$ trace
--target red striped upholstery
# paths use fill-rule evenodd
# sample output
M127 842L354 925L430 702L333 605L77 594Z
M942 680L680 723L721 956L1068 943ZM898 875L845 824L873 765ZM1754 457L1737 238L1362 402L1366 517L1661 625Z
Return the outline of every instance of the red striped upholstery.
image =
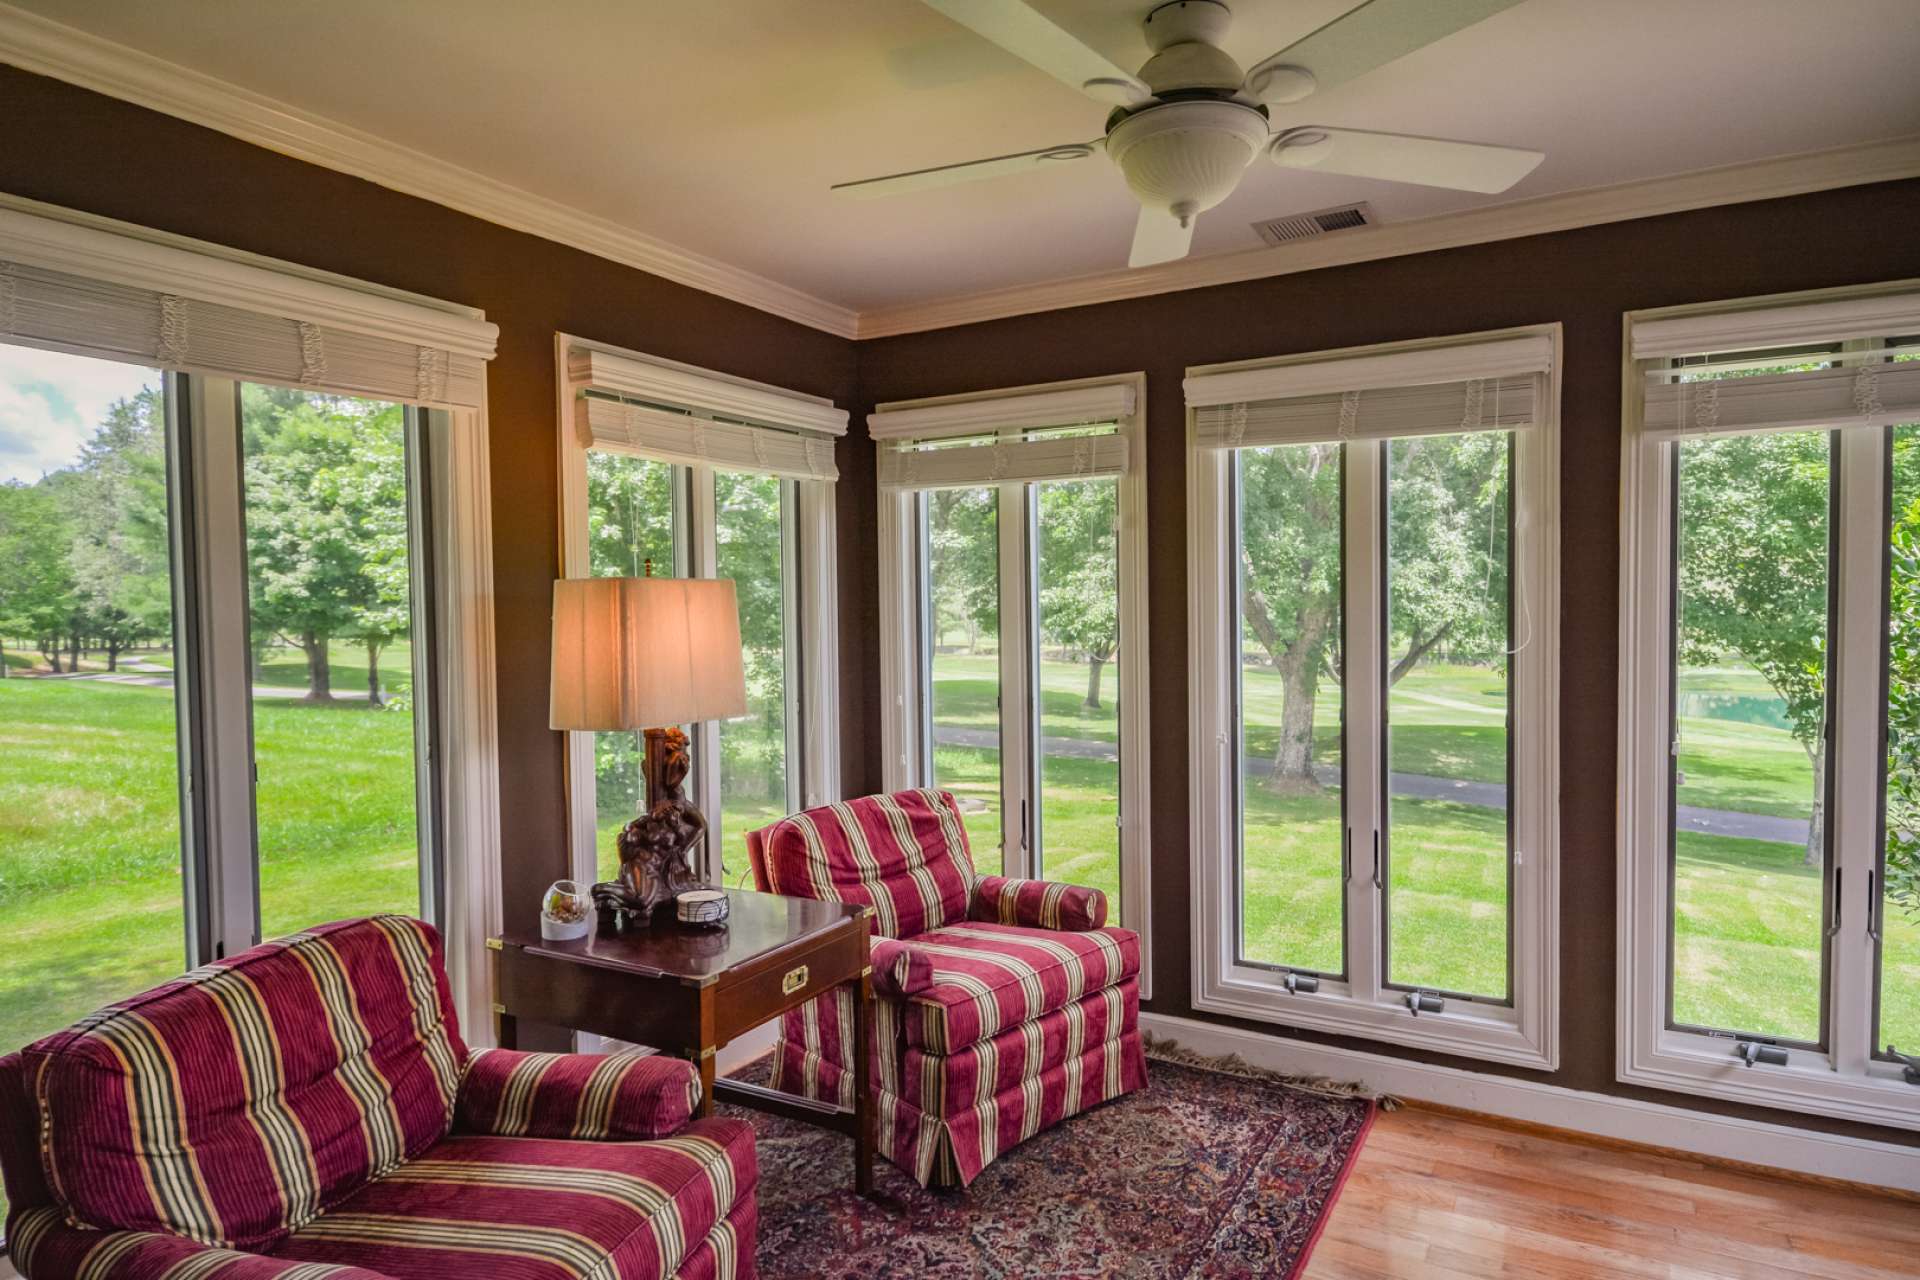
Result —
M739 1121L714 1119L693 1123L672 1138L641 1143L594 1143L474 1136L450 1137L293 1234L274 1254L277 1258L366 1268L397 1280L435 1280L480 1275L495 1280L581 1280L586 1277L671 1277L743 1199L750 1201L758 1175L751 1126ZM721 1276L751 1275L752 1237L738 1238L738 1226L729 1228L734 1267Z
M886 938L908 938L947 922L966 919L974 877L972 857L953 796L928 789L876 796L815 808L790 816L747 837L756 880L764 891L814 899L869 904L875 908L874 932Z
M1097 929L1107 923L1107 898L1099 889L1053 882L997 876L981 876L976 882L970 903L970 919L1052 930L1083 931Z
M918 1048L947 1054L1049 1013L1139 974L1138 935L1119 929L1072 933L981 923L949 925L915 937L910 945L933 960L933 982L909 1001L905 1024L908 1042Z
M454 1024L438 936L430 926L401 917L380 917L322 927L254 948L100 1012L24 1050L23 1065L41 1120L40 1144L53 1198L73 1219L99 1228L173 1233L207 1245L245 1249L267 1247L331 1203L442 1139L450 1127L465 1051Z
M357 1268L314 1264L204 1246L176 1235L130 1231L108 1232L68 1227L58 1210L44 1207L11 1217L7 1241L15 1269L30 1279L43 1276L84 1277L88 1280L383 1280L379 1273Z
M880 1149L924 1185L968 1184L994 1158L1041 1129L1145 1084L1146 1068L1138 1027L1139 940L1130 930L1104 927L1107 899L1097 890L1040 881L975 876L952 796L915 790L807 811L747 837L760 890L875 904L879 915L872 957L877 995L872 1076L877 1094ZM853 1101L852 995L843 987L783 1016L773 1069L773 1087L846 1106ZM958 899L929 893L917 873L940 878L948 867L965 867L965 886ZM922 843L918 856L897 846L903 835Z
M607 1055L527 1053L496 1049L479 1051L470 1059L458 1099L458 1122L463 1131L479 1134L577 1140L642 1140L669 1136L688 1123L699 1100L699 1079L683 1061L644 1053Z

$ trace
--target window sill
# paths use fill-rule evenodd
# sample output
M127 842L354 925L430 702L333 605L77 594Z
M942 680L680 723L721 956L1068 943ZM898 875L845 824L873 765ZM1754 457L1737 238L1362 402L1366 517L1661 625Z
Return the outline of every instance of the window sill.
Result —
M1226 1016L1304 1028L1544 1071L1558 1069L1557 1050L1539 1026L1532 1026L1513 1008L1452 1000L1445 1012L1414 1015L1397 993L1384 992L1378 1001L1355 995L1343 984L1324 982L1316 993L1290 993L1281 984L1280 975L1264 970L1236 967L1220 980L1205 982L1193 1002L1195 1009Z
M1665 1030L1658 1035L1654 1047L1625 1050L1616 1078L1622 1083L1908 1130L1920 1130L1920 1087L1905 1083L1897 1066L1875 1061L1865 1075L1839 1075L1828 1054L1794 1050L1788 1066L1747 1066L1732 1055L1734 1041Z

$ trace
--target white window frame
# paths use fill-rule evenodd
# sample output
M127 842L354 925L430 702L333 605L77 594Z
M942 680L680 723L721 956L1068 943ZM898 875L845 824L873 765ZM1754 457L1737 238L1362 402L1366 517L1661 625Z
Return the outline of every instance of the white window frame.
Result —
M576 423L576 404L588 386L661 403L688 406L716 418L771 422L818 436L820 449L830 457L834 438L846 431L847 414L829 401L647 355L564 332L555 336L563 576L584 577L592 573L588 531L587 446ZM790 778L794 808L807 808L841 799L836 490L835 480L783 479L792 500L783 500L784 544L788 568L787 636L799 644L798 691L788 685L788 759L799 758L799 776ZM571 875L582 885L598 881L593 733L570 731L566 736ZM671 459L690 473L690 491L686 509L690 575L713 576L717 559L713 465ZM695 731L695 805L716 818L721 812L718 734ZM704 870L710 880L719 877L717 864Z
M1151 959L1149 654L1145 374L1133 373L889 403L875 407L881 413L936 411L945 433L976 433L1074 420L1075 405L1116 388L1130 390L1132 410L1116 418L1116 433L1125 441L1127 465L1116 480L1118 506L1119 652L1116 662L1119 693L1121 925L1141 935L1141 998L1150 998ZM927 785L932 777L925 734L927 719L919 664L922 585L919 581L918 491L878 487L878 514L883 784L888 791ZM1024 736L1002 734L1002 815L1018 814L1031 775ZM1003 645L1001 699L1015 708L1028 705L1027 670L1011 645ZM1031 852L1010 839L1003 842L1001 874L1026 878L1035 874ZM1001 635L1025 634L1024 601L1017 592L1002 601ZM1000 486L1002 514L1013 511L1028 481ZM1001 538L1001 557L1017 556L1012 539ZM1024 421L1020 410L1035 410L1050 422Z
M1920 1089L1903 1082L1899 1064L1872 1057L1873 988L1877 958L1857 896L1879 864L1882 645L1886 515L1883 477L1885 426L1841 430L1835 506L1839 567L1830 695L1834 791L1825 805L1834 854L1830 871L1841 879L1841 929L1829 941L1827 1051L1787 1045L1788 1065L1748 1067L1732 1055L1736 1040L1668 1027L1670 790L1672 526L1671 443L1643 431L1647 373L1659 352L1698 354L1834 341L1846 347L1920 329L1920 280L1861 288L1825 290L1626 313L1624 317L1618 835L1617 1080L1631 1084L1908 1129L1920 1129Z
M1206 1012L1343 1034L1547 1071L1559 1063L1559 473L1560 325L1554 324L1188 369L1189 377L1262 371L1248 382L1275 381L1269 371L1300 369L1291 379L1301 394L1498 376L1511 339L1546 339L1552 349L1537 423L1513 434L1514 576L1516 595L1525 591L1532 635L1515 664L1513 699L1516 742L1527 744L1513 752L1512 997L1509 1004L1447 998L1443 1012L1413 1014L1402 988L1387 988L1382 967L1384 889L1375 887L1369 852L1372 828L1362 831L1357 820L1382 809L1378 736L1354 733L1355 726L1380 723L1378 689L1348 689L1347 788L1352 847L1346 878L1346 982L1321 977L1315 993L1289 991L1284 968L1239 962L1237 919L1239 817L1236 810L1238 611L1233 558L1239 541L1232 496L1234 452L1197 447L1196 412L1188 410L1188 528L1193 906L1192 937L1193 1006ZM1384 559L1377 499L1346 505L1343 617L1377 615ZM1346 493L1378 492L1384 441L1356 440L1347 444ZM1374 670L1379 662L1369 630L1348 634L1348 669Z
M464 401L427 410L441 735L429 765L440 770L444 899L438 912L454 1001L470 1043L493 1042L493 993L486 941L501 930L497 693L485 361L493 356L498 328L470 308L123 222L0 194L0 260L154 293L187 307L215 307L267 317L254 336L278 325L319 341L309 358L339 339L343 367L364 373L352 360L356 339L420 345L410 394L329 385L326 359L300 361L307 386L387 399L434 401L455 390ZM7 307L0 306L0 339L187 373L185 410L203 443L181 462L193 470L192 563L176 563L174 573L201 575L196 601L202 669L247 672L245 553L239 495L229 479L238 472L235 381L298 382L210 364L189 334L169 336L163 321L152 353L131 351L121 333L108 348L79 335L70 344L11 333ZM186 680L199 746L192 784L203 804L208 874L193 931L195 964L251 945L257 934L257 861L254 857L250 699L245 687L218 680L196 689Z

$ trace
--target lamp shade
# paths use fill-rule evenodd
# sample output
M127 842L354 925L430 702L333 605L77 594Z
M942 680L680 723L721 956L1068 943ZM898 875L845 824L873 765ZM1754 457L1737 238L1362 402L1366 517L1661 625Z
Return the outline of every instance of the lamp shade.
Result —
M610 731L654 728L743 715L747 710L735 583L724 579L590 578L554 582L550 726L556 729Z

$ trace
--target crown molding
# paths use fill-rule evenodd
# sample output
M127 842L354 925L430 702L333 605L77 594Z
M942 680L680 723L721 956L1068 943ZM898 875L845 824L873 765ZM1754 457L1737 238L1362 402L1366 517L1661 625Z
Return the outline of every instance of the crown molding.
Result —
M840 336L852 337L856 328L856 312L772 280L692 252L421 152L274 100L225 81L0 2L0 61L192 122L303 161L317 164L577 249Z
M1702 208L1920 176L1920 134L1551 195L1352 231L1284 246L1175 262L1140 270L1117 270L864 311L842 306L329 119L297 109L227 82L0 2L0 61L183 119L283 154L345 173L844 337L876 338L1160 294Z
M1920 176L1920 134L1549 195L1405 222L1384 224L1282 246L1180 261L1138 270L1119 270L860 312L855 337L865 339L957 326L1027 314L1104 303L1703 208Z

